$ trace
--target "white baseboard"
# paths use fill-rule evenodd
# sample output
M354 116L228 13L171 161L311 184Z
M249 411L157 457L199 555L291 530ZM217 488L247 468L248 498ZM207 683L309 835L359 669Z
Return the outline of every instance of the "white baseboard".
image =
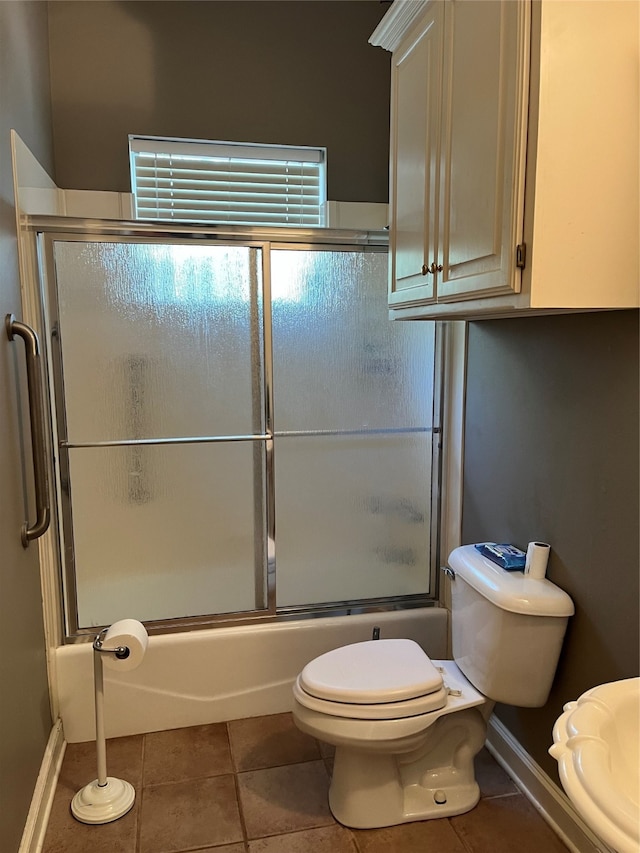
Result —
M494 715L489 720L487 736L487 748L569 849L574 853L614 853L589 828L577 813L567 796L547 775L523 748L504 725Z
M42 850L49 817L66 745L61 721L58 719L52 728L44 754L22 837L18 853L38 853Z

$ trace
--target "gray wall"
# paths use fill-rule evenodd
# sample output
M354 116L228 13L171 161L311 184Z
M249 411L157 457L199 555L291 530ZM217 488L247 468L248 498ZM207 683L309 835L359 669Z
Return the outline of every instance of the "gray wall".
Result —
M639 315L636 310L475 322L469 325L463 517L463 542L488 541L511 542L523 548L532 540L548 541L552 547L548 577L571 595L577 610L570 623L551 697L543 709L498 708L498 716L532 756L552 776L557 779L556 762L545 753L552 740L552 727L564 704L598 683L635 676L639 674Z
M127 140L128 133L328 147L328 198L340 201L387 202L388 195L389 78L390 54L366 42L389 5L375 0L298 0L294 2L189 2L75 2L56 1L50 7L51 76L57 185L66 188L130 191Z
M25 395L26 380L22 372L24 354L22 342L10 343L4 332L4 318L7 313L21 314L9 131L14 127L46 167L52 167L46 3L0 2L0 271L0 319L2 323L0 338L0 767L0 849L5 853L17 851L51 725L46 672L37 546L22 550L19 535L23 520L24 466L31 463L24 445L25 431L16 414L18 400Z

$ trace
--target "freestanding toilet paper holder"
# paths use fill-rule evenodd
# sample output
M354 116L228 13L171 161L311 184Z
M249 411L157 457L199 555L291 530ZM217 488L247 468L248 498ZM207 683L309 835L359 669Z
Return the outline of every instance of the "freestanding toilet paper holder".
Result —
M131 809L135 800L135 789L129 782L113 777L107 777L106 756L106 743L104 727L104 687L102 654L114 654L120 661L128 658L131 650L126 646L118 646L114 648L105 648L103 644L103 636L108 629L104 628L94 639L93 648L97 765L98 777L76 793L71 803L71 812L78 821L88 824L103 824L111 822L121 817Z

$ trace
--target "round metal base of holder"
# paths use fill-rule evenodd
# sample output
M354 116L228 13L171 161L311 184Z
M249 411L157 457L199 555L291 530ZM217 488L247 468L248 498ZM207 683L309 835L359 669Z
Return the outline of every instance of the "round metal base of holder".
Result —
M83 823L90 824L104 824L114 821L127 813L133 806L135 799L135 789L129 782L113 777L107 777L106 785L100 786L97 779L93 781L77 792L71 803L71 811L74 818Z

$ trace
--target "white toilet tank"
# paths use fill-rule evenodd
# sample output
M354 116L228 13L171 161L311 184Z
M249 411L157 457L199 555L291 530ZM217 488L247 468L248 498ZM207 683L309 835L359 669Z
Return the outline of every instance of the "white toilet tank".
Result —
M473 545L465 545L451 552L448 563L455 575L451 582L452 598L452 640L453 656L458 666L475 687L488 698L514 706L537 707L545 704L552 684L569 616L574 613L573 601L565 592L546 579L531 579L521 572L507 571L481 555Z

